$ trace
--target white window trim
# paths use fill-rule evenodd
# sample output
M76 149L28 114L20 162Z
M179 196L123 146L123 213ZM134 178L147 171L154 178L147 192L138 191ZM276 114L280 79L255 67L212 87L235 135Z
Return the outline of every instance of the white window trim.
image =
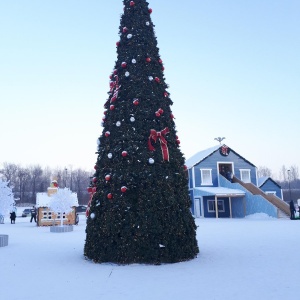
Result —
M200 169L201 175L201 185L213 185L212 180L212 169ZM210 182L208 183L204 183L203 180L203 171L209 171L210 173Z
M218 209L218 212L225 212L225 203L223 199L219 199L221 200L217 200L218 204L219 207L219 203L221 203L223 208L222 209ZM215 200L207 200L207 208L208 212L214 212L217 210L213 209L215 210L210 210L209 207L209 202L213 202L214 207L215 209Z
M275 195L276 197L276 191L266 191L265 194Z
M240 171L240 176L241 180L245 183L251 183L251 170L249 169L242 169L238 170ZM242 177L242 173L245 172L246 170L249 176L249 181L244 181Z

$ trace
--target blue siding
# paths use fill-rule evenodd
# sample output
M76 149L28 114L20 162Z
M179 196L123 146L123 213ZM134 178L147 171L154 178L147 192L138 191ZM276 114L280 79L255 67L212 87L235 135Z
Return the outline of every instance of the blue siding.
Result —
M217 151L208 157L197 165L193 167L195 174L195 187L200 187L205 185L201 185L201 169L212 169L212 182L214 187L219 186L218 181L218 162L225 163L232 163L234 168L233 172L236 177L240 179L240 169L250 169L251 182L257 186L256 173L256 168L251 164L244 159L237 155L231 150L228 156L223 156ZM207 185L210 186L212 185Z
M208 209L208 200L214 200L215 202L215 198L212 196L207 196L203 197L204 215L204 217L209 218L216 218L216 212L209 212ZM219 218L226 218L230 217L229 200L229 198L218 198L218 200L224 200L225 212L219 212L218 215Z
M189 188L193 188L193 180L192 169L190 169L188 170L189 184Z
M279 186L275 184L272 180L269 179L259 188L265 192L276 192L276 196L280 198L281 199L282 199L281 188L277 187Z
M245 217L245 213L244 202L243 198L231 198L232 210L232 217L235 218L241 218Z

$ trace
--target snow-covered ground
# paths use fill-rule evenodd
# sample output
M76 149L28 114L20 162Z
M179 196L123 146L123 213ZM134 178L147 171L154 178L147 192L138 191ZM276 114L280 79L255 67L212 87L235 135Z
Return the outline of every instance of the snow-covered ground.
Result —
M150 300L185 300L236 299L240 300L299 299L300 277L299 251L300 247L300 221L280 220L269 218L262 214L244 219L197 219L198 230L197 235L201 253L195 260L181 263L157 266L136 264L124 266L109 264L96 264L83 258L83 250L85 235L85 216L81 214L79 226L74 226L74 231L66 233L50 233L49 227L36 227L34 223L29 222L29 217L24 218L18 217L15 224L11 224L7 217L4 224L0 224L0 234L9 234L9 246L0 248L0 299L21 300L59 299Z

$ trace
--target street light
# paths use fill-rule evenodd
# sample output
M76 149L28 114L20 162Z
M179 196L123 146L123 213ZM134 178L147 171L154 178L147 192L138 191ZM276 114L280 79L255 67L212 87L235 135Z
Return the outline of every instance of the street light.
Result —
M288 174L288 178L289 190L290 202L291 200L291 194L290 181L290 170L287 170Z
M221 146L221 142L226 138L224 137L216 137L218 138L214 138L214 140L217 140L220 144Z

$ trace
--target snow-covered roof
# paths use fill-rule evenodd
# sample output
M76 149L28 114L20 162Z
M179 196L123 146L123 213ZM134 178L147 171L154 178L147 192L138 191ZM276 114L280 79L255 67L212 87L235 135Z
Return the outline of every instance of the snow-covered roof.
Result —
M49 195L46 193L37 193L36 200L36 206L39 207L49 207L50 205L51 196L47 196ZM75 205L73 206L78 206L78 202L77 193L72 193L72 197L74 197L74 201Z
M209 195L218 196L236 197L240 197L245 195L245 192L241 190L237 189L233 189L222 187L202 187L200 188L195 188L194 191L194 196L211 196Z
M203 150L193 155L193 156L186 160L185 165L186 163L187 168L190 168L197 164L214 152L220 148L220 145L216 145L216 146Z

